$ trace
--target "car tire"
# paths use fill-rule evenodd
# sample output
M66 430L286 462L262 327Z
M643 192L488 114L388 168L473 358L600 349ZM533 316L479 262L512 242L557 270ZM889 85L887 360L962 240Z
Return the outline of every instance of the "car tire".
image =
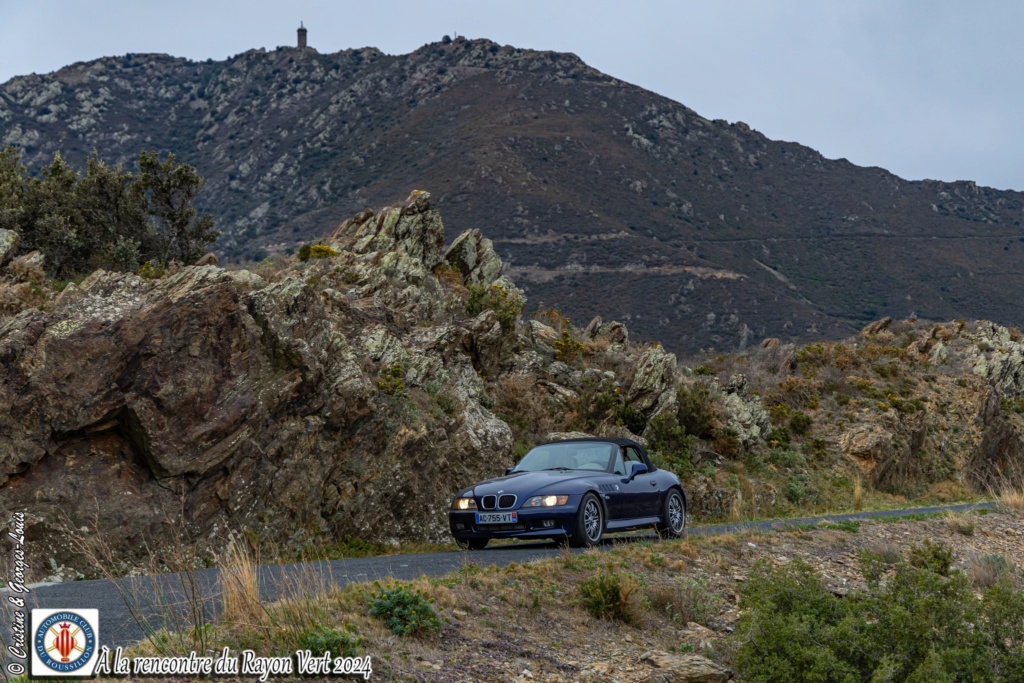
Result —
M580 502L575 527L569 538L569 545L573 547L588 547L597 545L600 541L604 530L604 511L599 499L592 493L587 493Z
M463 549L470 550L483 550L487 545L490 539L456 539L458 546Z
M657 530L663 538L678 538L684 535L686 526L686 508L684 498L678 489L672 488L668 493L663 504L662 515L662 520L657 526Z

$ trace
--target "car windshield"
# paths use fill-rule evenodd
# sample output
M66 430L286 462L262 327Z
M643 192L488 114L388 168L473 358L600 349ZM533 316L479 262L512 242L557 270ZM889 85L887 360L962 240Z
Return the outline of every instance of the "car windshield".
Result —
M513 468L512 472L554 470L580 470L607 471L614 454L618 452L618 446L609 443L589 442L563 442L539 446L529 451L517 465Z

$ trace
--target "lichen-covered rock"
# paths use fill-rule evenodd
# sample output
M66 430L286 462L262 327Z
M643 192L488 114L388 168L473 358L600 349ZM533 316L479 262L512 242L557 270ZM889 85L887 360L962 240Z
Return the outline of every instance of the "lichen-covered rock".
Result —
M738 391L727 391L723 393L721 401L725 411L725 426L735 434L738 441L743 447L748 448L759 442L763 441L764 437L771 429L770 417L762 404L760 397L754 396L748 396Z
M1008 328L991 323L981 323L971 339L975 342L974 363L974 372L980 376L993 381L1002 395L1015 398L1024 396L1024 346L1019 339L1015 341L1011 332Z
M357 253L379 252L392 253L398 256L407 256L420 262L423 268L429 271L441 263L444 243L444 227L439 213L430 205L428 192L417 190L412 192L401 207L384 209L377 215L368 217L363 223L352 223L354 229L344 236L352 240L350 249Z
M675 355L667 351L659 345L655 345L648 348L640 358L634 379L627 394L627 399L634 409L641 411L646 411L655 406L664 392L674 386L677 380L677 360Z
M480 230L475 229L464 232L456 238L444 255L444 262L459 271L466 284L490 286L500 275L502 268L502 262L494 250L492 241L482 236Z
M611 344L627 344L629 339L629 334L626 326L622 323L615 321L605 324L600 316L595 316L583 331L582 336L586 339L593 339L591 340L603 339L607 341Z
M0 229L0 267L5 266L14 256L17 252L20 241L18 233L10 230Z
M889 327L893 324L894 320L891 316L887 316L865 326L861 332L862 336L867 337L876 335Z
M674 654L658 651L653 651L643 655L640 659L656 670L640 679L644 683L724 683L732 679L733 675L732 671L700 655L694 654Z

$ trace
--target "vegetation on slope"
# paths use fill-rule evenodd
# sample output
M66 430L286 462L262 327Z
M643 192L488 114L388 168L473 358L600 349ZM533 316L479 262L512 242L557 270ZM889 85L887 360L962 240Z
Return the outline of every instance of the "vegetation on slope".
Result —
M85 275L98 268L133 272L146 262L166 266L172 261L191 263L205 253L218 237L211 215L198 215L193 203L204 182L192 166L176 161L173 152L162 158L156 151L142 151L138 157L136 173L108 165L95 153L88 159L84 173L73 168L58 152L37 177L29 175L13 145L0 152L0 227L20 235L20 253L43 252L47 274L66 280Z

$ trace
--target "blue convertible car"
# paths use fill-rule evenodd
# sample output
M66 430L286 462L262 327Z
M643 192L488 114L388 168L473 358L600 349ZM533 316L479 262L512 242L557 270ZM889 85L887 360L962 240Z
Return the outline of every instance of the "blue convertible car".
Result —
M596 545L605 532L653 527L666 536L679 537L685 529L687 501L678 476L653 466L642 446L631 440L618 438L586 438L549 443L534 448L503 476L481 482L459 493L453 500L449 514L450 531L461 547L481 550L492 538L549 538L578 547Z

